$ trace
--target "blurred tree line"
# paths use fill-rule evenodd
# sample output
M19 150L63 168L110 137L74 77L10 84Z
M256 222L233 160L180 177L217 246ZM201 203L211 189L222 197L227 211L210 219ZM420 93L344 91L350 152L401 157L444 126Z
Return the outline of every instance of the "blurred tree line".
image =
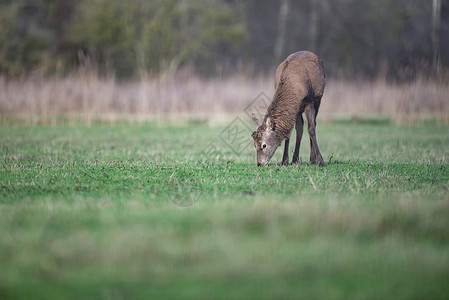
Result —
M48 74L71 72L87 59L103 74L113 74L122 78L130 78L149 73L174 72L180 68L192 68L196 73L208 76L251 70L255 73L270 71L287 55L298 50L307 49L315 52L323 58L328 73L350 77L360 76L364 77L387 76L393 79L410 79L417 75L430 74L437 68L447 68L449 64L449 0L295 0L116 0L0 0L0 73L10 76L17 76L38 70Z

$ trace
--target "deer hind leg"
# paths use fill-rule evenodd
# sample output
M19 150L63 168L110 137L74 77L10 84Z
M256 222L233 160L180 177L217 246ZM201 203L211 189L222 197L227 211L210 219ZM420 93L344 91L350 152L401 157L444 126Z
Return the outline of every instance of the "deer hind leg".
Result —
M311 151L310 156L310 160L311 164L314 164L318 163L316 161L316 153L312 138L311 136L310 138L310 129L307 129L309 130L310 146ZM308 127L310 128L310 126Z
M311 128L313 128L313 135L315 135L315 122L310 119L309 118L309 112L307 112L307 107L306 109L306 115L308 123L308 130L310 142L310 160L311 164L316 164L317 162L317 156L316 151L311 133ZM313 122L313 126L310 124ZM311 116L313 114L311 113L310 113Z
M299 155L300 145L303 133L303 128L304 122L301 111L300 111L296 117L296 141L294 153L292 161L293 164L298 164L299 162Z
M320 166L324 166L324 162L317 143L316 135L315 131L316 123L316 113L315 106L312 104L306 106L305 111L306 116L308 123L308 131L310 139L311 147L311 151L310 160L312 164L317 164Z
M284 150L283 156L282 163L283 166L287 166L289 161L288 151L289 145L289 139L288 137L285 141Z

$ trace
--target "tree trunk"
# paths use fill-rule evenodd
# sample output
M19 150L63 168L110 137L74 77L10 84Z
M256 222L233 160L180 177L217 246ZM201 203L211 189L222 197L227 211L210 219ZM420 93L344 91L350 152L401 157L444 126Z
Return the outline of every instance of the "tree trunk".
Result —
M316 45L318 26L318 21L317 4L317 0L311 0L311 6L309 32L309 40L310 38L309 50L314 51L316 51Z
M289 0L281 0L280 3L279 19L278 28L278 32L274 50L274 55L277 63L283 58L284 54L285 43L286 33L286 28L288 16L289 2Z
M439 66L440 54L440 35L441 13L441 0L433 0L432 19L432 38L433 50L432 69L434 74L436 74Z

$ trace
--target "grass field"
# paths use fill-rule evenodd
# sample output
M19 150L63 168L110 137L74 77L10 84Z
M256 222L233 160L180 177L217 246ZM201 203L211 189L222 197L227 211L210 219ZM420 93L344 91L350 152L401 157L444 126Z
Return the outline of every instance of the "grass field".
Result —
M429 124L403 127L374 122L318 124L317 135L320 148L327 165L321 168L308 164L309 144L306 134L301 151L302 164L280 168L281 148L268 167L257 168L249 131L241 130L237 138L229 136L229 128L192 125L181 127L132 126L52 127L0 127L1 166L0 179L0 298L41 299L150 299L167 298L224 299L256 299L279 298L314 299L448 299L449 292L449 127Z

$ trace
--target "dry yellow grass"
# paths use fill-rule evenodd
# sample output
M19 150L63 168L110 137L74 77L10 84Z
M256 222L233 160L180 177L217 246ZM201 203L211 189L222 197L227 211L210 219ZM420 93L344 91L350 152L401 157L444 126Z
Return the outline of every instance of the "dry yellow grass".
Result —
M114 122L121 120L131 120L138 122L156 118L174 118L179 120L179 116L202 116L207 119L215 119L219 116L239 114L261 91L272 97L274 90L273 78L266 76L252 78L240 76L202 80L194 76L178 76L170 78L149 78L128 82L121 82L111 78L101 78L93 73L78 73L67 77L59 78L30 77L12 80L0 76L0 114L3 124L16 120L29 124L41 123L50 124L58 122L61 118L81 120L89 124L95 120ZM320 118L325 120L340 117L353 117L380 116L388 118L397 123L408 123L426 119L432 119L444 123L449 123L449 85L423 80L405 84L388 84L381 80L371 82L338 80L330 78L328 82L320 111Z
M361 116L381 116L386 117L397 123L409 123L424 120L434 119L439 122L449 123L449 87L447 84L437 83L432 81L420 80L411 83L401 84L388 84L381 80L372 82L350 82L338 80L336 81L329 80L325 94L325 102L322 106L322 112L331 115L343 115L356 117Z

